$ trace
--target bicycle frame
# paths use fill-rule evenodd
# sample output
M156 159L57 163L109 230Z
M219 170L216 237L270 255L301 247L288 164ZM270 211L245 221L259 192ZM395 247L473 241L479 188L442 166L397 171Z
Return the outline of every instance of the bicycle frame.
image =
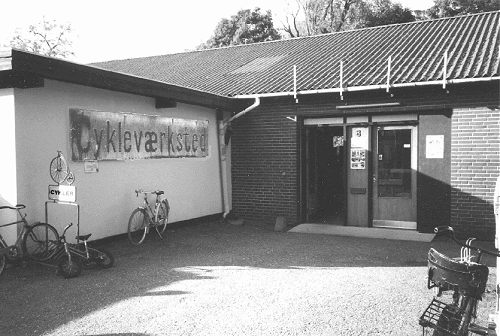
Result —
M155 224L154 217L155 219L157 215L160 207L161 200L160 195L156 194L154 209L154 211L151 207L151 205L148 200L147 195L155 192L148 192L137 190L136 192L138 196L139 193L143 193L143 205L138 208L144 209L148 216L148 233L149 231L149 227L154 226Z
M22 214L20 210L24 208L24 206L19 208L15 208L21 218L21 219L16 221L0 225L0 228L19 224L23 224L21 231L17 235L16 242L12 245L8 245L0 233L0 246L1 244L0 252L0 256L3 255L9 256L9 254L14 247L16 250L16 254L22 253L22 249L20 248L21 242L23 238L27 231L29 225L25 218L26 218L27 214ZM11 207L0 207L0 209L14 209ZM12 257L18 257L17 256Z
M137 198L141 193L143 197L143 201L142 205L134 209L129 219L128 226L128 237L131 243L135 245L140 245L144 240L147 234L154 228L160 238L163 239L162 235L165 231L168 220L169 208L168 199L161 195L164 195L164 191L160 190L152 191L145 191L141 189L137 189L135 192ZM148 199L148 194L152 194L156 195L154 206L150 202Z
M50 259L56 261L61 260L59 259L65 255L66 255L71 262L71 260L73 255L84 256L82 257L88 258L88 252L86 248L86 256L82 255L81 252L76 249L77 248L72 247L72 244L68 243L65 236L67 231L73 224L71 222L70 224L66 226L62 234L59 239L59 245L50 256Z

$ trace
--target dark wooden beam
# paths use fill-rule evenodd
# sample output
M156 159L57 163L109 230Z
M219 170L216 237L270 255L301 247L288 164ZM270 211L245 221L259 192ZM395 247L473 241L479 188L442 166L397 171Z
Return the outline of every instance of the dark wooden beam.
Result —
M69 62L64 60L47 57L16 50L12 50L12 69L16 71L21 71L25 73L32 73L44 78L115 91L123 92L156 98L163 98L172 100L178 102L215 108L219 108L230 111L238 111L251 104L252 100L244 100L231 98L210 93L138 77L90 66Z
M44 87L44 79L37 75L29 73L23 73L10 70L8 71L0 71L0 88L23 88L21 89L31 88Z

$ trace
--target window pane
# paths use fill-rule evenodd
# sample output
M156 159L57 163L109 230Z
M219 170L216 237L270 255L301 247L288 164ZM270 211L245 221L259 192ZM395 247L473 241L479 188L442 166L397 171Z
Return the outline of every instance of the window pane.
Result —
M378 197L411 197L411 129L389 130L378 129Z

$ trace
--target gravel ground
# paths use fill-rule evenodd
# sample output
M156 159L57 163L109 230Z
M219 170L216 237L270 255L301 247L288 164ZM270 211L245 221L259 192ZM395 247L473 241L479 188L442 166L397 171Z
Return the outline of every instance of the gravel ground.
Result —
M55 275L54 269L38 266L8 268L0 278L0 336L51 335L56 336L70 335L103 336L132 335L136 336L165 335L421 335L418 319L434 294L426 286L426 255L431 244L427 243L289 233L274 233L271 228L256 223L236 226L215 221L169 229L166 240L160 241L151 233L143 246L133 248L123 236L107 242L106 246L116 257L116 266L107 270L86 270L77 278L67 280ZM491 267L487 299L480 304L481 319L494 311L494 268ZM439 241L431 243L441 251L455 256L460 250L450 242Z

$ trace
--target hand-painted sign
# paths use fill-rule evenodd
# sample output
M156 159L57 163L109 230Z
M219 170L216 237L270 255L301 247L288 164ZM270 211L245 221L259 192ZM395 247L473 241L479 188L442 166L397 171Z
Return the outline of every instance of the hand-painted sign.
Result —
M208 157L208 120L193 120L127 113L101 112L77 109L69 109L71 131L70 138L72 157L72 161L97 160L113 160L159 158L182 157Z

